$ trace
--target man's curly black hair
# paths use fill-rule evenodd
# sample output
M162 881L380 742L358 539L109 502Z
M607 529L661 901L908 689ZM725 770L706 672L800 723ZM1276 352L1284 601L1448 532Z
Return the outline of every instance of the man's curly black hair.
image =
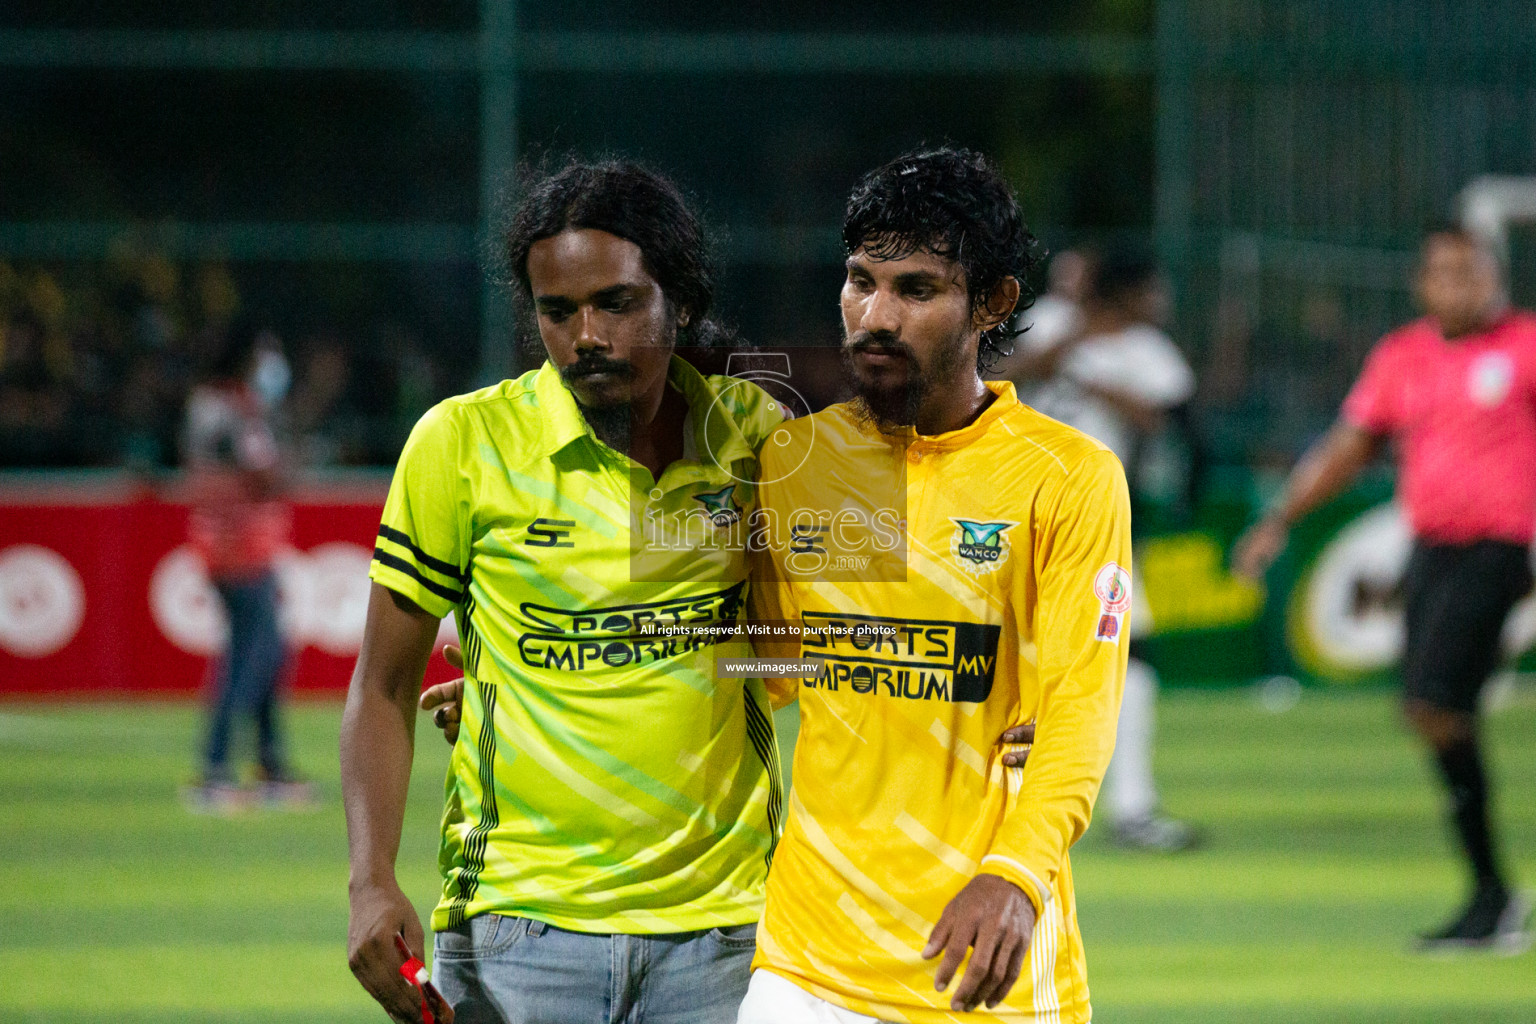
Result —
M862 177L848 199L841 237L848 256L862 248L872 260L902 259L920 250L957 262L964 271L973 313L982 311L996 286L1011 275L1018 280L1022 292L1012 314L1028 309L1035 297L1029 282L1044 256L1026 225L1012 188L985 156L968 149L944 147L908 152ZM1001 324L983 333L978 351L978 371L988 373L999 359L1012 353L1013 339L1021 333L1010 314Z
M734 332L707 317L714 299L715 276L703 226L681 190L664 175L629 160L571 161L552 173L525 172L521 195L502 238L519 313L530 339L538 338L527 265L530 246L570 228L601 230L634 243L641 250L645 266L672 305L689 312L689 323L678 331L679 346L728 346L735 342Z

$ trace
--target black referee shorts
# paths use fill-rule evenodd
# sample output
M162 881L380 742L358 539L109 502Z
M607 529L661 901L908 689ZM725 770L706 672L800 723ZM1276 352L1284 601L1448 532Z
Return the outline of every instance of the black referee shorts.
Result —
M1404 695L1446 710L1475 712L1482 687L1500 661L1500 634L1509 611L1533 586L1528 549L1512 543L1484 540L1461 546L1416 542L1407 568L1404 583L1406 643L1403 667Z

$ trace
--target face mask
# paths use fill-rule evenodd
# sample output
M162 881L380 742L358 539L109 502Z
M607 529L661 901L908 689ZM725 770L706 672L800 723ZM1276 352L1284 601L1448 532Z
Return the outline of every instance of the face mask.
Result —
M271 409L278 405L286 395L291 382L291 371L288 363L281 353L268 349L260 352L249 382L264 408Z

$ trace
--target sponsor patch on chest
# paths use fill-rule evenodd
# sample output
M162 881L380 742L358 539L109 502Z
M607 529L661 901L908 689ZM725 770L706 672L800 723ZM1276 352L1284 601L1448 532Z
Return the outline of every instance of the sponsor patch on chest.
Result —
M1007 562L1011 551L1006 532L1018 523L1009 521L977 521L951 517L956 529L952 537L951 550L957 565L970 574L979 576L994 572Z

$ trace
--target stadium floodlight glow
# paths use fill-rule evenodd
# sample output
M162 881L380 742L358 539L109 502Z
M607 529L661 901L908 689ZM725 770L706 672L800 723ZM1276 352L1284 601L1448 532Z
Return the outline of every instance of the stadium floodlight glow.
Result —
M1536 177L1497 175L1486 175L1475 178L1464 187L1457 199L1461 222L1466 228L1485 239L1492 245L1502 261L1508 262L1508 232L1510 223L1536 221Z

